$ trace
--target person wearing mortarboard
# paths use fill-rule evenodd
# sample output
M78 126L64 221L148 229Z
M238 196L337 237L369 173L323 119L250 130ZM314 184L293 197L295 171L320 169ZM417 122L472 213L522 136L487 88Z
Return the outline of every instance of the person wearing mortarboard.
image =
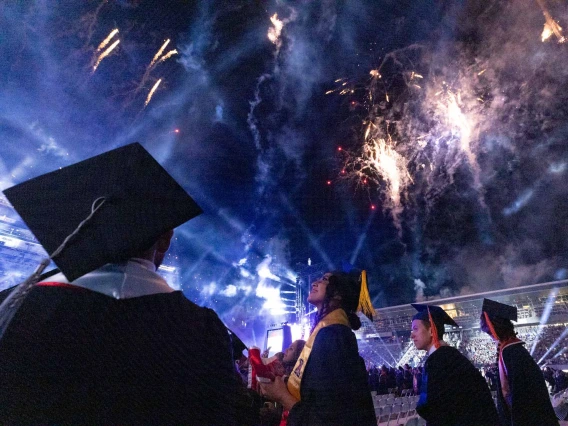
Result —
M426 420L428 426L498 426L498 416L488 387L480 372L473 366L469 360L456 349L443 341L444 328L445 324L457 327L455 321L441 308L437 306L418 304L411 304L418 312L412 319L411 337L417 349L427 351L428 356L424 365L420 395L416 410L419 415Z
M358 281L352 274L340 272L328 272L313 283L307 301L317 308L317 321L286 383L278 376L273 383L261 383L261 390L267 398L282 404L284 409L289 411L287 426L310 426L345 425L376 426L376 420L364 362L359 353L356 339L352 330L360 329L361 323L356 313L360 309L369 317L374 313L367 288L365 270Z
M5 191L5 195L62 272L38 284L41 273L51 260L47 257L29 279L1 296L0 315L0 424L185 424L190 425L251 424L250 402L235 372L229 333L216 314L189 301L181 291L174 291L156 271L168 250L173 229L203 212L196 203L150 155L140 144L134 143L22 183Z
M502 426L557 426L558 422L549 398L543 374L535 361L525 347L523 342L517 338L512 321L517 321L517 308L484 298L480 320L480 326L483 331L491 336L497 344L497 361L499 371L496 375L497 383L497 406Z

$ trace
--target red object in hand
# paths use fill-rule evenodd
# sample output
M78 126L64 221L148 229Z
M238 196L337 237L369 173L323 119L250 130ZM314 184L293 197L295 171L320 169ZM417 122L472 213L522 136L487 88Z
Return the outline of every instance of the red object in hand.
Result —
M254 347L249 349L249 360L252 371L252 379L251 388L256 389L258 379L266 379L273 381L276 376L283 376L285 372L284 367L277 355L269 358L261 358L260 353L260 349Z

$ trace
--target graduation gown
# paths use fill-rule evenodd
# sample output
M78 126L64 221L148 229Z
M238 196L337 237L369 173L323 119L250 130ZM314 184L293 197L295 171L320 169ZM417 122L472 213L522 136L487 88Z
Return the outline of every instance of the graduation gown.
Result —
M510 393L506 402L501 391L501 380L497 374L498 386L498 396L497 405L502 426L558 426L558 420L552 407L542 372L530 354L524 346L524 342L519 341L504 347L501 353L506 370Z
M300 388L301 401L295 404L290 411L287 426L322 426L343 425L376 426L376 419L367 379L367 375L363 359L359 356L357 342L354 334L349 327L339 324L334 324L323 328L319 331L315 339L312 350L303 373Z
M416 409L419 415L426 420L428 426L498 426L498 417L488 386L478 370L472 365L470 361L455 348L448 346L441 346L432 353L427 359L424 367L420 397Z
M50 287L38 286L34 287L15 316L0 343L0 424L65 424L113 425L152 424L218 425L251 424L255 422L250 400L234 368L227 330L212 310L197 306L178 291L119 299L86 289L67 285Z

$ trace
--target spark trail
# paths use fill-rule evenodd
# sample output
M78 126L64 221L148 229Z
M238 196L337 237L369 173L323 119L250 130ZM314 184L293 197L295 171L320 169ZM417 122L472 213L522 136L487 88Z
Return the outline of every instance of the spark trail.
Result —
M155 92L160 84L162 80L163 79L159 79L154 85L148 94L147 98L144 105L144 108L148 105L152 98Z
M133 97L145 88L147 82L153 70L161 63L165 61L178 53L176 49L171 50L162 56L164 51L170 42L170 39L167 39L154 56L149 64L146 69L140 81L137 85L134 91ZM146 103L144 107L148 104ZM129 100L132 101L132 99Z
M111 46L101 53L93 66L93 68L92 72L94 73L100 64L102 60L108 56L118 45L120 42L120 40L116 40Z
M564 43L566 40L562 33L562 27L551 17L550 13L546 7L544 0L536 0L542 10L545 20L544 28L541 37L542 42L547 41L553 34L557 39L559 43Z
M158 60L158 64L159 63L163 62L168 59L174 55L178 54L178 51L174 49L168 52Z
M98 52L102 50L103 48L107 46L110 41L115 35L119 33L119 30L115 28L110 33L99 45L96 50L96 52Z
M278 19L277 13L271 16L270 19L272 26L268 28L267 37L276 47L274 54L274 66L272 72L262 74L257 80L254 93L254 100L249 101L250 109L247 118L247 123L253 136L256 148L260 150L261 148L261 135L258 126L258 120L254 114L256 107L262 102L261 93L261 86L266 80L271 80L278 71L278 60L282 43L281 35L284 28L288 23L294 21L297 17L296 9L290 8L290 16L283 20Z
M160 57L167 46L170 42L170 39L167 39L155 55L151 61L147 68L151 70L153 66Z

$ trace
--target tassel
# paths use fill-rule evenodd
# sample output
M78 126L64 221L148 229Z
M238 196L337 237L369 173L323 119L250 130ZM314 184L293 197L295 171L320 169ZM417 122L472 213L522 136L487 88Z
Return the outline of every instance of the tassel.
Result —
M367 285L367 277L366 272L367 271L363 270L360 277L361 285L358 307L357 308L357 312L361 312L368 318L372 321L375 314L375 311L372 305Z
M24 281L16 286L0 305L0 339L2 338L16 313L24 301L28 294L42 277L42 273L49 264L51 260L58 256L68 245L69 241L78 234L81 229L93 216L97 211L106 201L106 197L99 197L92 203L90 215L82 221L72 233L66 237L62 244L47 258L43 259L38 266L35 272Z
M489 317L487 313L488 312L483 312L486 323L490 331L493 338L497 341L499 341L499 338Z
M432 335L434 343L435 348L437 349L441 346L439 338L437 329L432 317L429 307L428 308L428 312L429 320L432 332Z

